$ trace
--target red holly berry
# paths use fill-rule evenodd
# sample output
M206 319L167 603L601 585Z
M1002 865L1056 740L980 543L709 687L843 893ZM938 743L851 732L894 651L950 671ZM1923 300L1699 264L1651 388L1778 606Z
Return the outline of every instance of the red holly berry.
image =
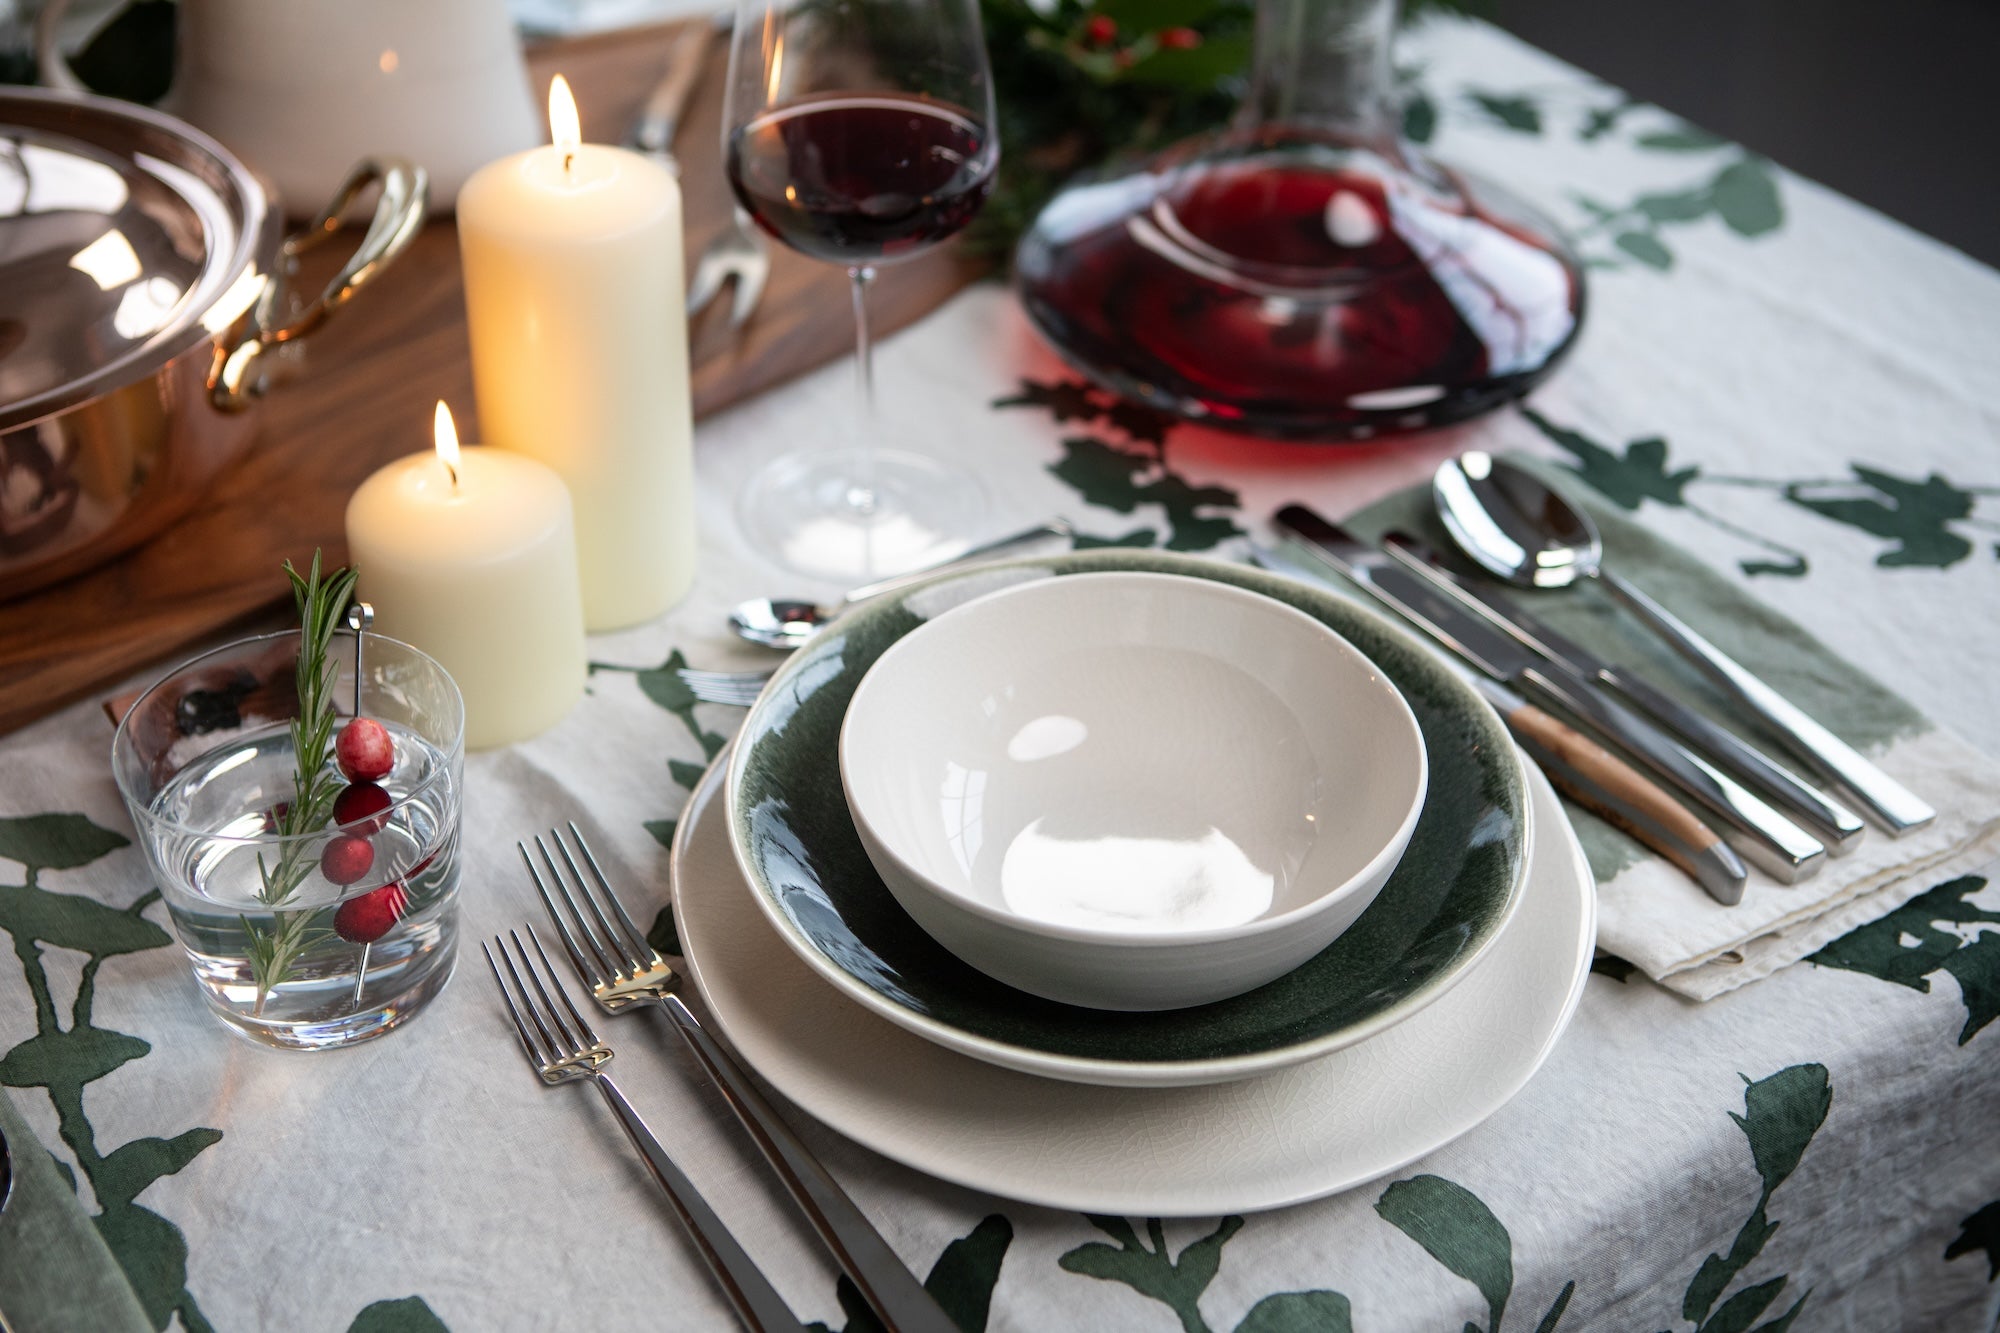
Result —
M387 822L387 812L394 802L383 788L372 782L358 782L345 788L336 799L333 808L333 818L337 824L350 827L355 834L364 836L379 832Z
M1084 31L1085 42L1096 47L1108 46L1116 39L1118 31L1116 21L1106 15L1093 15L1086 23Z
M1203 40L1201 34L1192 28L1184 27L1173 27L1160 32L1157 39L1161 49L1193 49L1200 46Z
M350 780L358 782L373 782L385 777L394 766L394 747L390 735L381 724L371 719L358 717L349 721L340 732L335 749L339 767Z
M367 944L380 938L399 921L408 909L409 899L404 885L399 881L382 886L344 902L337 910L334 919L334 929L340 937L352 943Z
M335 884L344 885L355 883L367 874L372 867L375 855L373 844L365 838L342 834L330 839L323 849L321 870L326 879Z

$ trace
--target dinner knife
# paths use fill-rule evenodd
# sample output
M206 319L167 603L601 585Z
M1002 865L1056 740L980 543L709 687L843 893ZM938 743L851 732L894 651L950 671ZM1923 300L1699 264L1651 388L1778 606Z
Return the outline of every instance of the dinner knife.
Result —
M706 54L718 30L714 23L690 23L671 43L663 74L629 131L626 141L628 147L655 158L677 175L680 168L672 146L685 105L704 68Z
M1533 653L1485 614L1474 614L1393 557L1364 544L1302 505L1281 509L1276 523L1302 541L1302 547L1374 594L1491 677L1513 687L1530 700L1577 718L1720 823L1717 830L1744 858L1783 883L1795 883L1817 873L1825 861L1825 846L1744 786L1691 753L1619 703L1606 697L1582 674Z
M1639 677L1603 661L1493 591L1460 578L1444 567L1433 549L1413 535L1392 531L1383 538L1383 549L1457 599L1483 609L1526 646L1545 657L1562 662L1599 683L1648 716L1693 751L1770 800L1827 846L1829 853L1836 856L1852 849L1867 828L1860 816L1807 783L1724 728Z
M1645 776L1568 724L1529 703L1512 690L1455 662L1454 666L1500 715L1512 735L1563 794L1625 832L1678 867L1719 902L1739 902L1748 876L1743 861L1714 831ZM1261 566L1312 586L1327 587L1332 582L1322 570L1310 568L1275 549L1253 543L1253 556Z

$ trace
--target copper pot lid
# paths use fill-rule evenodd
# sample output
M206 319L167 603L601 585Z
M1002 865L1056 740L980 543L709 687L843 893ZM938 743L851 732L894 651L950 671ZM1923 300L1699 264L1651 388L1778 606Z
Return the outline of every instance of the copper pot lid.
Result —
M256 256L269 215L265 193L245 168L221 146L184 122L130 103L29 89L0 88L0 433L53 414L116 387L143 379L177 356L228 328L257 298L265 283Z

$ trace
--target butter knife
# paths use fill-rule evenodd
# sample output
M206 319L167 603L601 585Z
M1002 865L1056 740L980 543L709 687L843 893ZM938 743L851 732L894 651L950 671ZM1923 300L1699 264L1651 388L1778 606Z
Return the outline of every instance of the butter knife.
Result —
M1739 902L1748 876L1744 863L1713 830L1652 781L1577 730L1522 698L1509 688L1467 669L1460 672L1499 714L1513 736L1562 793L1668 860L1720 902ZM1253 544L1253 558L1265 568L1313 586L1332 586L1326 574L1269 547Z
M1781 882L1794 883L1816 874L1825 862L1825 846L1740 783L1693 754L1622 705L1605 696L1588 678L1525 647L1486 613L1475 614L1414 569L1356 539L1303 506L1292 505L1278 512L1276 523L1305 543L1301 548L1352 579L1493 678L1511 686L1532 701L1575 718L1716 821L1717 830L1740 855Z
M1722 727L1637 676L1601 660L1495 592L1450 573L1427 544L1404 532L1391 532L1383 538L1382 549L1403 562L1446 581L1462 597L1478 603L1519 640L1542 655L1563 662L1590 677L1645 714L1689 748L1780 807L1826 845L1830 854L1837 856L1853 848L1867 828L1859 815L1833 800Z

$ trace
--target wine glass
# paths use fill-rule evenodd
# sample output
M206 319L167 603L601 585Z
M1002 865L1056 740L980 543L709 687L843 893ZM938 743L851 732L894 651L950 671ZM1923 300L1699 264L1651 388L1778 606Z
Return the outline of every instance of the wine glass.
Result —
M922 453L877 448L865 295L878 266L917 256L965 227L985 200L999 160L992 83L976 0L738 0L725 98L723 154L728 178L741 206L763 230L801 254L845 266L850 276L862 407L853 444L786 454L755 476L739 502L739 518L754 544L804 575L851 582L899 572L955 555L984 510L984 492L972 474Z

